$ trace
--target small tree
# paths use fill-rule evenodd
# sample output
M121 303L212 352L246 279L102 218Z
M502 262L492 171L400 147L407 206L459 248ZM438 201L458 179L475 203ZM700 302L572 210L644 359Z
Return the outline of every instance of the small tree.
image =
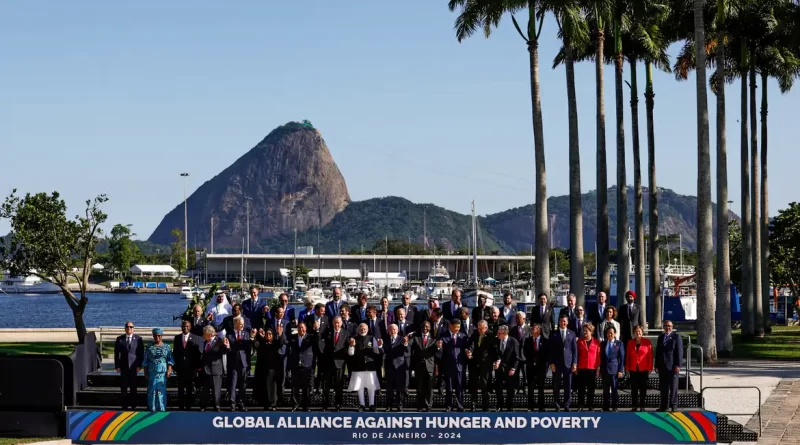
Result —
M171 245L171 256L172 266L180 272L185 272L186 268L186 259L184 251L184 246L183 231L177 228L176 228L171 231L171 236L173 237L173 241Z
M777 286L789 286L793 295L798 296L798 284L800 284L800 204L794 202L789 204L789 208L780 210L778 216L774 218L770 226L769 241L772 261L770 265L772 282Z
M109 240L109 249L111 264L115 270L115 274L125 274L129 273L132 263L141 256L138 247L129 237L136 235L131 232L129 225L116 224L111 231L111 236Z
M57 192L51 193L26 194L24 198L18 197L14 189L0 208L0 218L10 220L11 232L6 238L0 238L0 266L16 275L33 275L59 286L72 313L79 343L83 343L87 333L83 318L88 299L86 294L93 257L102 232L99 226L106 221L107 216L99 207L109 199L103 194L91 200L87 200L84 215L78 215L73 220L68 219L66 205ZM68 287L72 280L78 283L79 297Z

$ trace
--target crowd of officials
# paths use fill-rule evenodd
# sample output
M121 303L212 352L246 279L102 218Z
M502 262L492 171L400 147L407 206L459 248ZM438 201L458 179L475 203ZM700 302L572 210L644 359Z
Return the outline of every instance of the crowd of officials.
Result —
M513 410L515 394L527 391L528 411L544 411L545 378L550 371L556 411L573 409L573 386L577 387L577 410L593 410L597 376L602 377L602 410L617 411L619 380L629 377L634 411L644 411L649 373L658 372L661 399L659 411L678 409L678 379L683 351L682 341L668 319L654 346L643 334L634 292L626 293L626 303L617 310L601 291L597 304L587 309L576 305L575 295L568 295L567 304L556 313L546 294L537 295L537 305L527 314L516 309L510 293L505 293L502 306L487 306L484 299L473 309L462 306L460 290L453 290L450 300L440 306L432 299L425 310L412 306L408 295L391 311L385 297L379 307L369 304L365 294L352 307L342 300L339 288L327 304L309 304L297 314L288 305L288 295L279 295L277 305L270 308L254 286L246 300L231 306L223 293L218 295L216 305L210 304L206 315L200 305L181 321L181 333L174 337L171 348L164 340L161 328L152 331L154 342L146 347L131 321L125 324L126 333L116 338L115 367L120 374L123 409L135 409L138 371L143 370L148 383L148 410L166 410L166 379L174 372L177 378L179 406L182 411L192 409L195 388L199 391L200 409L220 410L221 389L226 379L231 410L245 411L244 398L248 375L253 374L254 395L265 410L274 411L281 405L308 412L311 392L322 392L322 410L342 410L343 391L357 391L360 411L376 411L375 394L382 388L387 396L385 409L403 411L409 388L417 388L417 410L431 411L434 391L446 392L446 410ZM469 390L471 406L465 408L463 393ZM284 388L291 387L291 400L284 400ZM496 393L496 406L490 408L490 392ZM349 387L343 386L348 374Z

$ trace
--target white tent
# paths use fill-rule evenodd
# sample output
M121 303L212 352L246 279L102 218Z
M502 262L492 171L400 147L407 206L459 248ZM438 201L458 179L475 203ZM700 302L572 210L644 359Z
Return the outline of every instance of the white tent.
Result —
M168 277L177 277L178 273L172 266L166 265L135 265L130 268L130 273L136 276L149 276L153 277L157 276Z
M102 264L98 263L97 263L92 266L93 271L94 270L104 270L104 266Z

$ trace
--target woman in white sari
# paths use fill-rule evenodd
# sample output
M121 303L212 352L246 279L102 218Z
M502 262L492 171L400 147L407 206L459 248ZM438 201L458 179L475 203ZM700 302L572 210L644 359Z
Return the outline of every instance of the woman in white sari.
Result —
M359 411L363 412L365 409L364 390L366 389L368 394L370 411L376 412L375 399L375 392L381 388L376 373L379 359L381 355L379 343L371 335L367 335L368 331L368 325L363 323L358 326L358 332L356 336L350 338L348 353L351 357L348 363L348 367L351 373L348 391L357 391L359 403Z

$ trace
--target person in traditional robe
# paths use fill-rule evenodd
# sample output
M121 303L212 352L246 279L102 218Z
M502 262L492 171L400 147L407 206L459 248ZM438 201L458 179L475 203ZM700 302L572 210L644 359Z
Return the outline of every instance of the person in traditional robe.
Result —
M163 330L160 328L154 328L152 332L154 343L148 346L144 352L144 358L142 364L144 371L144 375L148 383L147 392L147 402L148 410L152 412L161 411L166 411L167 399L166 383L168 377L172 372L172 367L175 365L170 346L163 342Z
M357 392L359 403L359 411L363 412L366 406L364 396L364 389L368 394L369 408L371 412L376 412L375 399L375 393L380 387L376 371L377 367L376 362L381 358L380 344L369 332L367 323L361 323L358 327L357 334L349 339L347 353L351 357L348 366L350 373L350 379L348 390Z

